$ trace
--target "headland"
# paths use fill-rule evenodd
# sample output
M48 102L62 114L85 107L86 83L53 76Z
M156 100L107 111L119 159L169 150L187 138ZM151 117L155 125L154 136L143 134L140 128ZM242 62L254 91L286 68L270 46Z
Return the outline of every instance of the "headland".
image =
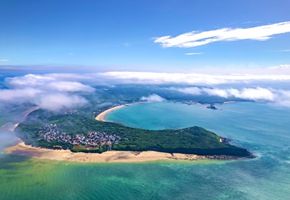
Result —
M37 111L36 115L29 117L23 122L14 126L25 135L34 137L32 143L26 141L24 136L17 145L7 148L4 152L13 154L34 157L42 159L55 160L60 160L76 162L142 162L162 160L189 160L212 159L225 160L243 158L252 156L246 149L240 148L223 142L219 136L207 130L200 127L192 127L176 130L158 130L154 131L127 127L122 125L111 122L106 122L104 118L108 113L127 105L119 105L104 111L96 117L97 120L88 118L75 114L63 115L55 117L47 118L46 121L50 126L46 127L34 122L39 114L43 115L42 111ZM87 127L89 131L99 131L80 134L75 134L84 131L83 127Z

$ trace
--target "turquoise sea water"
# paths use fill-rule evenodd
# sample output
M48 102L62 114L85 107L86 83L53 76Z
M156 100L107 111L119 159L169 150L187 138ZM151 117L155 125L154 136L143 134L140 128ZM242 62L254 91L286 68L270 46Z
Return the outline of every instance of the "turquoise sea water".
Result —
M159 162L132 164L88 164L48 161L0 154L0 199L115 199L282 199L289 199L290 191L290 109L262 103L239 103L218 105L219 110L211 110L202 105L188 105L177 103L164 102L162 103L139 104L122 108L113 112L107 116L107 120L115 121L129 126L152 129L179 128L196 125L206 128L222 136L231 138L234 144L248 149L255 154L258 158L233 161L164 162Z

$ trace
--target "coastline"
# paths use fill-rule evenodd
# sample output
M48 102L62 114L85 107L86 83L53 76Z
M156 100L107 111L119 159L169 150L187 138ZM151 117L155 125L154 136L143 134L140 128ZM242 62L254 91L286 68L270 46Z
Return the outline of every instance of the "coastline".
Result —
M233 160L241 158L234 156L216 155L211 156L203 155L190 154L176 153L171 153L152 151L142 151L138 152L130 151L107 151L100 154L95 153L72 152L69 150L60 150L37 147L25 144L25 142L19 139L18 144L10 147L5 148L4 151L7 154L11 154L15 155L26 156L41 159L60 161L78 162L87 163L137 163L141 162L162 161L185 161L208 160ZM96 120L105 121L105 116L109 113L115 110L129 105L142 103L144 102L138 102L136 103L119 105L106 110L101 113L95 118ZM13 132L15 128L20 124L18 123L14 123L10 131ZM29 113L25 113L25 117L35 110L39 109L37 108L35 109L31 109Z
M105 120L105 117L110 113L115 110L122 108L126 106L137 105L135 104L147 103L145 102L135 102L133 103L124 104L116 106L115 106L106 110L105 110L96 116L95 119L99 121L107 122L107 120Z
M8 122L3 125L0 129L1 130L7 131L10 132L14 132L14 131L20 123L24 121L29 114L39 109L39 107L37 106L35 106L22 113L22 116L21 114L20 119L14 122Z
M123 105L119 105L108 109L102 112L95 117L96 120L106 122L105 117L111 112L115 110L119 109L128 105L129 104L125 104Z
M4 152L8 154L33 157L34 158L50 160L61 161L75 162L88 163L136 163L140 162L161 161L171 161L175 160L184 161L188 160L189 161L197 160L218 159L215 157L210 158L207 156L201 156L192 154L168 153L152 151L132 152L134 151L108 151L100 154L96 153L84 153L80 152L76 153L72 152L69 150L56 150L44 148L35 147L28 145L21 141L21 142L14 146L6 148ZM227 160L226 158L222 160Z

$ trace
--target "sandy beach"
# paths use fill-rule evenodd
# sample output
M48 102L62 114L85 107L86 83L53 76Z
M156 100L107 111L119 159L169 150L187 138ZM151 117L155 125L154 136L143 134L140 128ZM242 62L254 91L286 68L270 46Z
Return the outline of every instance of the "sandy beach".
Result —
M16 145L5 149L5 153L17 155L28 156L41 159L53 160L62 161L81 162L90 163L103 163L126 162L145 162L154 161L177 160L196 160L207 159L207 156L201 156L190 154L184 154L174 153L174 154L152 151L135 152L129 151L108 151L100 154L96 153L74 153L68 150L55 150L43 148L33 147L31 145L27 145L23 142L21 142Z
M98 115L97 115L95 119L99 121L106 121L105 118L109 113L115 110L119 109L123 107L128 106L139 104L145 103L147 102L133 102L135 103L131 103L119 105L108 109L102 112Z
M125 106L127 106L127 104L123 105L119 105L106 110L102 112L98 115L97 115L95 119L99 121L106 121L105 119L106 115L107 115L111 112L115 110L119 109Z

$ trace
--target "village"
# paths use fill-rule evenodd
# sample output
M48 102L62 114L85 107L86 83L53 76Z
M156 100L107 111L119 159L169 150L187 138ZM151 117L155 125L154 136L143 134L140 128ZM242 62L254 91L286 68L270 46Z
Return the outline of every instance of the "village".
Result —
M53 141L56 141L74 145L79 145L92 148L100 147L104 145L108 145L110 150L113 144L118 144L121 139L121 137L115 134L111 134L104 132L89 131L87 135L81 134L70 135L66 133L56 124L49 124L51 125L44 126L40 128L37 134L39 135L38 141L39 140L43 140L49 143Z

